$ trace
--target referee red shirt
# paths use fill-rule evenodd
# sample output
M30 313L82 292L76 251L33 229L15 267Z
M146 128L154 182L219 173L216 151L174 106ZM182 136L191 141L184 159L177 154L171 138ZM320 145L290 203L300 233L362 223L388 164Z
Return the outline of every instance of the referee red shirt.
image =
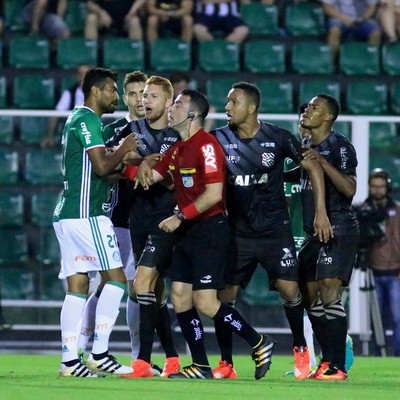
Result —
M209 209L193 219L196 220L205 219L225 212L225 194L226 162L224 153L219 143L215 137L202 129L186 140L177 142L166 154L161 161L156 164L154 169L164 177L170 172L173 177L175 188L175 196L180 211L193 202L205 191L205 185L219 182L224 183L223 196L222 200Z

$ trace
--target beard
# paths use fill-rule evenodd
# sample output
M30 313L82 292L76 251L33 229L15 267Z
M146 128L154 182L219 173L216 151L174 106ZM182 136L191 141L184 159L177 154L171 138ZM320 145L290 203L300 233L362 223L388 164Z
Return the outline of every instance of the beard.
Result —
M236 131L238 126L237 125L237 124L230 120L228 122L228 126L232 129L230 130Z

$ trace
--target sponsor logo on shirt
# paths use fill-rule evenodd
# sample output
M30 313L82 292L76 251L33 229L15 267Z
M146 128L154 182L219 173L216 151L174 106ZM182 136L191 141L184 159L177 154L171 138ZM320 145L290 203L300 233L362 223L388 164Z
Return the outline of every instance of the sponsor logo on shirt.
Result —
M238 147L239 146L235 143L229 143L231 144L226 144L225 143L224 148L229 149L237 149Z
M275 147L275 143L273 142L262 142L259 144L263 147Z
M91 133L88 129L85 123L86 122L81 122L81 125L82 133L85 139L86 144L90 144L91 142Z
M347 167L348 157L347 153L347 149L346 147L342 147L340 148L341 164L341 169L346 169Z
M205 173L211 173L216 172L217 168L216 162L215 151L214 147L212 144L208 144L201 147L205 161Z
M236 186L248 186L260 184L264 184L268 182L268 175L269 174L266 173L262 174L240 175L229 175L228 180L229 184Z

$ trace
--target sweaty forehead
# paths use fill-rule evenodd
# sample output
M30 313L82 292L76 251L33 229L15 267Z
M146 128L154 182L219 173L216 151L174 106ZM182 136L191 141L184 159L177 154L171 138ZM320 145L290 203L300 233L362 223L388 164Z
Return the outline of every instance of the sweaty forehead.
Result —
M145 93L152 94L157 94L161 95L163 92L163 90L161 86L152 84L148 84L150 85L145 85L144 90Z
M244 101L246 99L245 92L241 89L234 88L230 90L228 94L228 98L235 99L240 101Z

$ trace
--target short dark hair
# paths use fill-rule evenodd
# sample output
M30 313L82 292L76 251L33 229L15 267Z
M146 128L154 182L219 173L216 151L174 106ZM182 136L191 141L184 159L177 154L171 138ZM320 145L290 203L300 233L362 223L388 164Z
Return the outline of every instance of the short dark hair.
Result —
M256 106L258 111L261 104L261 93L259 88L255 85L251 83L247 82L238 82L232 85L233 90L234 89L240 89L244 91L245 93Z
M209 103L207 97L201 92L196 90L190 89L183 89L179 94L181 95L190 97L191 107L200 114L200 118L203 120L207 117L209 110Z
M140 71L132 71L134 72L127 73L125 76L123 84L123 88L125 89L126 85L130 83L140 83L140 82L144 83L147 81L148 77L144 72Z
M308 105L308 103L306 102L301 104L300 104L298 108L298 114L299 116L304 113Z
M110 78L116 82L117 82L117 73L109 69L103 68L92 68L86 72L84 79L83 78L82 90L85 100L90 96L91 90L93 86L101 88L105 85L104 81L108 78Z
M323 93L321 93L316 95L316 97L324 99L326 101L329 112L333 115L334 119L334 122L337 118L340 112L340 105L337 99L330 95Z
M190 78L188 74L182 71L176 71L171 74L169 78L170 82L173 84L183 81L190 82Z

